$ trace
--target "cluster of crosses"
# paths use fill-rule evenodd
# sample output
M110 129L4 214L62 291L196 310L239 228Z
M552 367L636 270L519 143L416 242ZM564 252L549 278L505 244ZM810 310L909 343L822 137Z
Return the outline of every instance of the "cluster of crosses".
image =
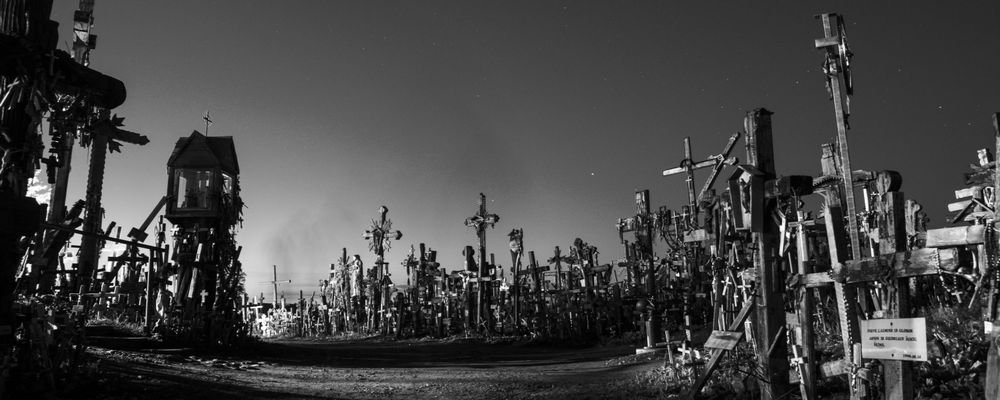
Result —
M421 243L418 250L412 246L402 263L406 273L406 284L396 284L391 279L385 255L392 242L402 239L402 231L393 230L387 207L380 207L377 216L363 235L376 259L374 265L366 269L359 255L349 257L345 248L339 261L332 265L329 278L321 281L319 299L315 295L307 302L301 292L299 303L287 308L287 317L275 318L274 313L262 315L259 311L246 315L251 326L259 326L256 333L318 335L348 332L412 337L425 335L440 337L463 332L490 335L528 335L566 339L573 338L593 339L603 335L619 335L637 328L632 313L634 305L623 302L624 280L613 279L615 267L611 264L598 265L598 250L580 239L574 241L567 256L557 247L546 265L540 266L533 251L528 251L527 266L524 261L523 229L514 229L509 233L511 262L509 269L498 265L494 254L487 255L485 235L488 228L494 227L500 220L499 215L486 211L486 195L480 194L478 212L465 220L465 225L474 229L479 246L466 246L463 251L464 266L449 272L437 260L437 252ZM277 274L275 274L275 296L277 305ZM263 305L254 305L256 311Z
M647 189L635 192L635 215L617 220L625 258L600 266L596 249L577 238L567 256L557 247L546 265L540 265L530 250L524 266L524 231L516 228L509 234L511 257L510 276L485 249L485 231L500 219L487 211L481 194L479 211L464 222L476 231L479 247L465 246L465 267L448 273L424 245L406 257L407 285L394 285L387 278L383 252L390 238L400 239L398 231L390 231L384 208L367 234L378 261L365 279L358 257L335 264L330 305L331 331L374 331L398 335L444 335L462 332L521 334L560 338L614 335L630 331L643 332L646 340L641 352L665 352L676 367L692 369L697 378L686 395L696 397L727 354L744 353L754 360L762 399L776 399L795 394L806 400L821 397L819 382L843 376L852 399L876 398L905 399L914 398L914 363L927 360L927 309L940 306L982 309L984 333L992 340L987 362L986 399L1000 396L1000 359L995 338L1000 336L1000 261L995 210L1000 207L998 163L991 151L983 150L966 180L969 187L955 192L959 201L948 206L955 226L928 230L921 205L902 196L900 173L853 169L848 145L851 54L846 42L842 16L822 14L823 37L814 42L825 55L823 73L834 109L838 141L821 146L821 176L778 175L773 149L772 112L758 108L745 114L742 131L732 135L721 153L700 161L694 158L689 137L684 140L684 158L677 167L662 172L665 177L684 175L688 202L677 209L652 209ZM708 170L709 175L699 191L694 178L697 170ZM822 340L839 340L836 353L817 345ZM730 155L742 139L746 153L743 160ZM709 338L695 338L694 331L711 330ZM725 180L721 193L713 189L720 178ZM1000 155L1000 128L996 152Z

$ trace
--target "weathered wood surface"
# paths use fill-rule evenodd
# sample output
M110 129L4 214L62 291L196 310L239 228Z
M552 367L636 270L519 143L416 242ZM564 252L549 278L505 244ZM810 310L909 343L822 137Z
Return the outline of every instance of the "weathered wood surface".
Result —
M937 248L958 246L982 244L985 243L985 225L967 225L926 230L926 247L931 248Z
M779 255L780 229L773 218L763 218L763 223L751 228L753 240L760 247L754 258L754 266L757 271L758 296L755 298L756 308L753 321L755 330L754 339L756 343L758 367L761 371L767 371L761 381L761 398L766 399L783 397L793 390L787 379L789 369L784 310L784 278L781 266L783 259ZM746 136L746 146L747 162L763 174L759 179L761 184L776 177L771 117L772 113L766 109L760 108L747 113L744 121ZM756 198L751 194L750 202L762 211L761 217L773 215L778 209L775 201L766 202L761 192Z
M698 377L691 390L686 397L691 400L695 399L702 388L717 367L719 362L726 351L722 349L712 349L711 357L702 374ZM730 333L734 333L742 327L746 321L754 307L755 303L753 300L755 294L751 293L740 312L727 328Z
M832 361L824 362L817 367L818 379L826 379L846 374L848 369L847 363L843 360L836 360ZM790 380L794 383L799 383L799 376L793 372L790 372Z
M883 216L879 229L887 234L882 238L879 249L884 255L897 257L908 248L905 228L904 205L904 195L899 192L887 192L882 195L881 201L878 205ZM911 400L914 395L913 361L883 360L884 372L884 395L886 400ZM897 275L897 279L892 280L890 295L894 297L888 312L887 318L905 318L910 317L909 310L910 286L907 278ZM940 251L935 250L927 253L939 252L936 260L940 261ZM908 268L911 264L904 264L904 268Z
M923 248L910 251L900 252L882 255L877 257L865 258L859 261L850 260L836 272L832 274L835 281L849 284L854 283L878 281L888 278L887 271L891 270L894 277L899 278L938 274L941 270L954 271L959 265L959 250L955 248Z
M735 331L737 332L730 331L714 330L706 341L704 345L705 348L714 349L718 349L730 351L734 349L740 340L742 340L744 333L743 331Z

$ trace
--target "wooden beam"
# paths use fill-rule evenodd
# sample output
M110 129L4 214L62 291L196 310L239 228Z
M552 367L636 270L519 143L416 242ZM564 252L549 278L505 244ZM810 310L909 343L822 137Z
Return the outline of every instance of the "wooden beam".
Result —
M935 248L982 244L985 243L985 225L967 225L926 230L926 247L931 248Z
M835 283L829 272L816 272L803 275L800 278L802 284L809 288L826 287L831 285Z
M698 378L692 388L686 397L691 400L695 399L700 391L711 375L717 367L719 362L726 351L723 349L711 349L712 355L702 374ZM754 307L754 301L755 295L752 291L743 307L737 316L729 325L727 330L732 333L740 329L746 321ZM743 337L741 334L737 341Z
M959 265L959 250L955 248L938 249L934 248L923 248L914 250L887 254L858 261L850 260L838 271L834 273L834 280L848 284L877 281L885 278L887 269L892 269L896 278L900 278L938 274L941 270L954 271Z
M753 241L759 248L754 259L754 265L757 272L758 295L755 299L756 309L753 318L759 371L765 371L760 383L762 400L784 397L793 390L788 382L788 349L785 330L784 293L785 287L782 272L783 259L779 256L780 228L771 216L777 211L777 201L767 200L761 195L756 198L751 195L750 201L760 209L763 222L760 226L751 229ZM761 108L748 112L744 120L746 136L746 147L747 163L761 172L764 180L772 180L776 178L771 118L772 112Z
M884 218L880 220L879 229L884 233L880 243L879 249L884 255L896 257L900 252L907 255L907 238L905 229L904 202L904 195L899 192L888 192L883 194L878 204L878 208ZM887 400L911 400L914 395L914 374L912 361L888 360L883 360L884 370L884 395ZM886 317L891 318L910 318L909 306L910 288L908 279L897 274L897 278L891 283L895 286L892 292L893 300ZM907 269L911 265L904 262ZM932 257L929 261L935 261Z

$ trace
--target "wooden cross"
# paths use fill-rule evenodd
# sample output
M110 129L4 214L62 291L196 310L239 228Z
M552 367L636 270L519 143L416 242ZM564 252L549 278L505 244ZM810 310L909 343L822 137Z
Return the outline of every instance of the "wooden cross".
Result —
M478 319L480 324L485 323L491 331L493 326L488 321L484 321L484 317L488 319L488 300L482 281L489 270L489 266L487 266L486 249L486 227L493 227L499 220L499 216L486 211L486 195L480 192L479 208L477 213L471 217L465 219L465 226L474 228L479 241L479 259L478 274L479 280L478 303Z
M853 186L853 176L847 137L850 95L854 94L850 76L851 72L849 63L852 55L847 46L843 17L833 13L828 13L818 16L822 21L825 37L815 40L815 48L826 50L826 58L823 70L825 74L827 86L834 103L835 113L838 135L838 150L841 162L841 169L840 173L843 184L844 195L848 224L848 232L850 240L852 259L857 260L861 258L859 233Z
M571 259L561 254L561 250L559 246L555 246L554 251L554 256L548 260L549 265L555 263L556 267L556 290L560 290L563 289L562 278L563 274L562 267L562 262L569 262ZM567 288L572 285L566 284Z
M688 202L692 213L697 215L700 201L704 200L706 194L714 183L722 169L726 165L734 165L739 161L734 157L729 157L730 154L741 134L738 132L732 135L724 148L723 152L717 155L711 156L707 159L702 161L696 162L692 159L692 153L690 137L684 137L684 159L681 161L680 166L663 171L662 176L670 176L685 173L687 186L688 198ZM712 167L712 173L699 193L695 193L694 170Z
M274 297L274 306L277 307L278 303L278 284L289 284L293 281L289 280L283 280L279 281L277 278L277 269L276 265L273 265L273 280L265 283L269 283L273 285ZM263 294L261 294L261 298L263 301Z

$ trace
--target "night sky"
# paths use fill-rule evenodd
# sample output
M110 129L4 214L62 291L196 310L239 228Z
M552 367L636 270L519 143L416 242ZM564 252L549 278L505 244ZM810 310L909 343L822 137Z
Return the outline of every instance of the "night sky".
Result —
M565 250L578 237L599 247L602 264L622 256L615 220L633 213L633 191L650 188L653 205L678 209L686 200L683 177L660 176L683 159L682 139L690 135L697 160L719 152L749 110L762 106L772 111L778 174L819 175L820 144L835 141L834 115L820 70L823 55L812 44L823 32L815 14L835 11L845 15L856 86L849 137L855 169L900 171L905 194L925 205L935 226L944 226L945 210L978 148L993 147L992 112L1000 111L1000 2L869 1L863 2L467 1L152 1L96 0L94 33L100 37L90 66L126 82L129 100L114 112L126 118L126 128L148 135L152 143L109 156L104 196L107 218L127 228L138 226L166 190L166 161L177 138L205 128L202 116L209 109L214 120L208 134L234 136L240 160L246 223L239 235L249 294L270 293L271 264L309 296L345 247L370 265L375 260L361 236L382 203L404 238L388 252L395 283L406 283L400 264L411 244L428 243L448 270L461 268L461 248L477 241L463 220L476 212L479 192L487 194L487 208L502 219L488 234L488 248L505 268L510 265L506 234L518 226L525 230L525 247L545 260L557 244ZM61 23L61 41L69 45L75 0L59 0L52 18ZM69 201L81 198L86 179L86 152L77 148ZM743 158L742 140L733 155Z

